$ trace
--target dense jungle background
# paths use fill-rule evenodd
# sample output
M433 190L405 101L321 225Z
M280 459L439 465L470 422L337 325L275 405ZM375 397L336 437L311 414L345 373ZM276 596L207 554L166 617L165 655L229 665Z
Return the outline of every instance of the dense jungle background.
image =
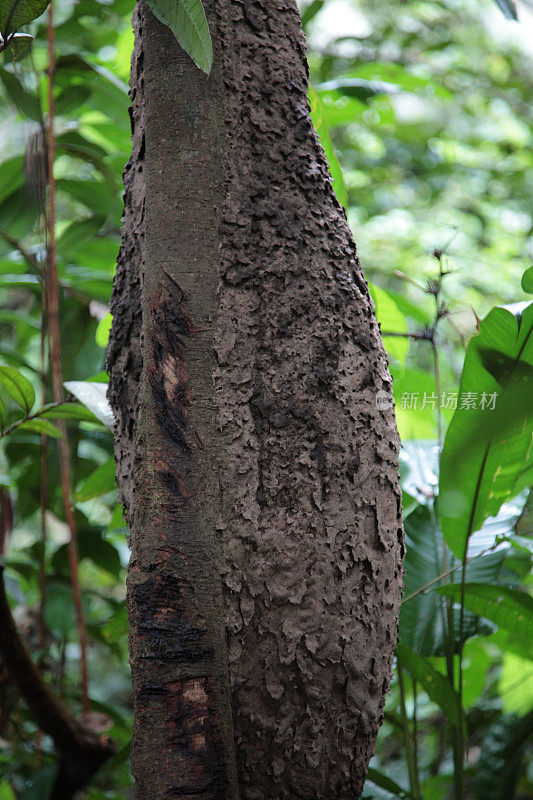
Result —
M531 566L533 509L527 495L531 479L533 306L528 304L533 287L533 112L533 8L506 0L315 0L301 6L308 37L312 112L371 287L390 360L403 451L401 465L407 547L405 583L395 675L364 798L507 800L533 798L533 611ZM55 0L54 78L57 283L60 325L49 352L46 335L54 330L54 297L46 257L51 235L44 199L50 179L43 146L48 101L48 37L46 14L23 29L36 39L23 38L0 55L0 529L6 591L16 621L40 669L69 707L114 741L117 750L82 795L87 800L121 800L132 796L128 757L131 723L125 598L126 532L116 496L109 415L105 406L105 350L110 324L108 305L120 239L121 175L131 147L127 86L132 43L132 0ZM51 740L41 734L0 661L0 800L43 800L56 770ZM78 532L79 570L74 570L68 544L73 526ZM53 386L62 377L68 402L59 403ZM87 644L80 649L80 615L85 617ZM87 654L88 694L79 671ZM70 481L75 516L68 514ZM60 464L57 446L69 442Z

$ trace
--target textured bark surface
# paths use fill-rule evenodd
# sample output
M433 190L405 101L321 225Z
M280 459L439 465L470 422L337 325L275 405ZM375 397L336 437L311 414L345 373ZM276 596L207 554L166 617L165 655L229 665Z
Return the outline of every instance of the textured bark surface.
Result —
M344 214L332 191L326 162L309 117L304 41L296 4L291 0L211 0L207 5L216 54L214 74L208 80L187 60L170 33L142 7L135 23L137 40L132 69L133 153L127 168L123 241L113 300L114 325L109 354L111 401L117 415L116 449L122 497L127 504L133 551L129 581L131 655L137 716L133 758L138 798L235 797L221 611L225 622L239 790L241 800L354 800L360 793L381 720L396 635L403 549L397 466L398 441L392 409L376 408L376 391L391 392L389 373L363 275Z

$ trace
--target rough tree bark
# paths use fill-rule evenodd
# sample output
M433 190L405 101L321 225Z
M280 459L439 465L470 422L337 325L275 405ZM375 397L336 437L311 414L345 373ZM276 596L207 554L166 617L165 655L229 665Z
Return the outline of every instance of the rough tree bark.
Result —
M131 660L136 718L132 756L137 798L226 798L246 800L353 800L359 795L374 746L391 669L400 599L403 546L397 468L398 441L392 409L375 406L376 391L392 391L379 331L345 215L333 193L324 155L309 117L304 39L295 0L213 0L206 3L215 50L215 67L207 80L141 0L134 16L136 38L131 77L133 151L126 169L123 238L112 303L114 320L109 349L110 397L117 419L115 439L120 491L130 525L132 554L128 582Z

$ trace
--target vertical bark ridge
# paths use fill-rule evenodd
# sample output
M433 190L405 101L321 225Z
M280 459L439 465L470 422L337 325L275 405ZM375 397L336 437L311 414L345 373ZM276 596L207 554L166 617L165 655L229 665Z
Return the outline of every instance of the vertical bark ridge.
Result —
M131 81L133 152L125 173L125 213L121 251L113 299L114 325L110 351L111 399L117 415L116 450L120 482L131 529L131 557L128 572L128 601L131 663L135 713L132 765L138 799L155 800L166 798L236 800L237 794L220 580L218 574L220 555L215 538L216 513L219 507L217 473L213 470L216 418L212 383L218 252L216 209L220 204L223 130L217 74L208 80L198 70L193 70L170 30L158 22L144 3L139 3L134 20L136 39Z
M391 392L391 382L368 291L344 213L332 191L327 164L309 116L305 46L295 0L217 0L218 35L222 42L228 148L225 159L226 194L222 214L216 387L219 410L222 502L219 530L223 546L222 575L228 627L229 660L240 785L242 800L352 800L360 794L379 728L395 644L402 578L403 539L397 469L399 443L392 410L376 408L376 391Z

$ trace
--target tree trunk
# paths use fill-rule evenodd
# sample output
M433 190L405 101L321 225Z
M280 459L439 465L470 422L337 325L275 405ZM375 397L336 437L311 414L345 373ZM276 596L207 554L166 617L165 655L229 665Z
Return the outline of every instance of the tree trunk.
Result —
M120 491L131 532L128 598L135 719L132 765L139 800L214 798L250 800L353 800L360 794L380 723L396 638L403 546L397 467L398 441L391 403L376 405L376 392L391 393L391 384L377 324L345 215L333 193L324 155L310 121L304 39L295 0L208 0L207 6L216 62L207 80L141 1L134 18L136 39L131 78L133 151L125 172L125 209L122 244L112 303L114 321L108 356Z

